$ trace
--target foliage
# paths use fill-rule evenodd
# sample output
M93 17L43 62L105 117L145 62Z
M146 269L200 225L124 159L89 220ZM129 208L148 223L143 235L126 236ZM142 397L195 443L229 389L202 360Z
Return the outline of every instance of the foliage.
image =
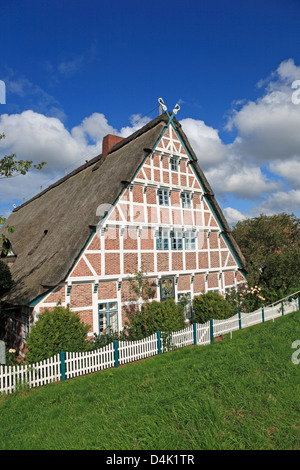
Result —
M52 310L46 309L40 316L38 320L31 330L26 340L28 351L25 357L29 363L37 362L50 357L62 351L82 352L91 349L91 344L86 338L89 326L81 322L77 313L70 311L69 306L66 309L58 305Z
M235 314L233 306L228 302L224 298L224 297L214 292L208 292L208 293L197 296L194 297L193 302L194 318L194 322L199 323L206 323L210 318L217 319L224 319L229 318Z
M11 288L12 284L12 278L10 270L8 266L4 261L0 260L0 297Z
M256 286L250 288L246 285L238 290L233 289L225 295L225 300L231 304L235 312L242 312L249 313L265 305L266 305L266 298L264 297L264 293L266 289L262 290L260 287Z
M122 331L121 333L113 332L108 331L107 333L102 333L98 336L95 332L94 335L94 339L92 345L92 346L94 350L99 349L106 346L115 340L121 340L121 341L126 339L126 335Z
M135 273L133 278L129 278L128 280L130 284L130 287L132 291L137 299L141 299L145 302L148 302L149 300L154 298L155 294L155 289L151 284L148 278L146 278L143 272L143 270L142 270ZM131 300L135 300L133 297Z
M170 333L173 331L177 331L185 327L184 308L182 304L176 304L173 299L169 299L163 302L153 301L142 305L140 312L127 312L128 320L126 324L126 332L129 340L138 340L153 334L157 331L161 331L166 333Z
M283 213L278 215L268 216L262 215L252 219L247 219L240 222L233 228L232 233L246 259L248 272L247 279L250 286L259 286L264 292L267 303L274 301L274 297L278 298L283 297L299 289L300 283L300 220L293 215Z
M32 166L32 161L28 160L16 160L16 154L13 154L0 158L0 179L8 178L26 174ZM44 161L40 163L33 165L33 169L34 168L40 171L47 162ZM6 235L2 233L2 245L8 242ZM14 227L8 225L5 227L8 232L14 232ZM6 222L6 218L0 215L0 226ZM5 139L5 134L0 134L0 140ZM7 252L7 248L5 246L3 250L5 254Z

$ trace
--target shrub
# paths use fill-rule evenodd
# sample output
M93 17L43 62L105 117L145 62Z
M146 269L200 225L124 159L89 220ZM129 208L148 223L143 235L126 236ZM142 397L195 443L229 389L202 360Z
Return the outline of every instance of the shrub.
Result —
M176 304L173 299L169 299L163 302L153 301L142 305L141 312L128 312L128 321L126 324L126 330L129 340L138 340L151 335L157 331L162 331L168 333L185 328L184 307L180 304Z
M78 314L70 311L69 306L65 308L57 306L52 310L45 310L40 316L38 320L31 330L26 340L28 351L25 357L29 363L37 362L50 357L62 351L82 352L91 349L91 344L86 338L89 327L80 321Z
M234 308L223 297L217 293L210 292L197 296L195 296L193 300L194 318L194 322L202 323L206 323L210 319L224 319L229 318L235 314Z
M109 330L109 332L98 335L94 332L94 340L92 344L92 348L95 350L104 347L109 344L115 340L122 340L120 341L126 340L126 336L123 331L119 333L115 332L110 332Z

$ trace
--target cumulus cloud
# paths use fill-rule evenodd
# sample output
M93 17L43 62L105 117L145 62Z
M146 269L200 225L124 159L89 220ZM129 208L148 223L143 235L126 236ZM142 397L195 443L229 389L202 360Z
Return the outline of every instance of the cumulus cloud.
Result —
M238 137L229 147L230 151L252 159L258 163L264 163L280 159L300 158L300 106L295 105L292 100L293 89L292 84L295 79L300 77L300 68L295 65L293 60L290 59L281 63L275 72L264 82L265 86L264 95L254 102L252 101L247 102L238 110L234 110L227 122L226 129L231 130L235 129L238 133Z
M246 216L236 209L235 209L231 207L225 207L223 211L226 219L228 223L230 226L234 225L238 222L246 219Z
M226 148L220 138L216 129L206 125L203 121L190 118L181 119L180 123L189 140L194 151L198 158L200 166L204 169L208 167L222 162L226 154Z

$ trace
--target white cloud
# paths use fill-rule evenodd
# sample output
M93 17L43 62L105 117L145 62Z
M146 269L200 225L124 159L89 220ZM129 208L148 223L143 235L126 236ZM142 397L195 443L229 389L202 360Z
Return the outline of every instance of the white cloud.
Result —
M239 211L231 207L225 207L223 211L226 219L229 225L234 225L238 222L246 219L246 216Z
M220 195L227 194L231 194L241 198L256 200L260 199L262 194L272 192L281 188L281 183L270 180L262 171L258 166L248 165L233 158L231 158L222 164L206 171L205 174L214 192Z
M249 215L252 214L251 216L257 216L261 214L270 215L277 214L282 212L289 213L298 213L300 206L300 190L292 190L288 191L283 191L272 194L261 204L255 207L249 211Z
M196 155L197 155L200 167L204 169L211 166L219 163L224 160L226 153L226 148L220 138L216 129L206 125L203 121L190 118L187 118L180 121L184 132L185 132Z
M294 158L296 156L300 157L300 106L295 105L292 101L293 90L291 86L293 81L297 78L300 78L300 67L295 66L294 61L290 59L281 63L275 72L263 83L266 84L264 95L255 102L251 101L244 104L239 111L234 110L226 125L227 130L237 129L238 137L229 147L231 151L242 156L252 159L258 163L272 162L273 160Z

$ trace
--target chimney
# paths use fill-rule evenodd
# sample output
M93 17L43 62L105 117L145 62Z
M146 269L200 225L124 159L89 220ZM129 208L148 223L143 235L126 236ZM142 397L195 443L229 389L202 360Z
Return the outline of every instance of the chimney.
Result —
M123 140L123 138L122 137L110 134L108 134L103 138L102 149L102 157L105 158L108 154L108 153L113 146Z

